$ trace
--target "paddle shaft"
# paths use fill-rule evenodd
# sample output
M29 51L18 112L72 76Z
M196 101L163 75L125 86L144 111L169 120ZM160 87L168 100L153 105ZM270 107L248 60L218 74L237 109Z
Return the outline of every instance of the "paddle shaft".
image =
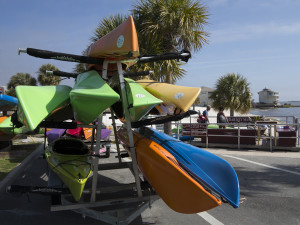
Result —
M76 73L72 73L60 71L46 71L47 74L58 76L72 78L77 78L77 76L80 75ZM131 72L124 72L123 75L127 77L144 76L146 76L150 74L152 72L147 70L148 71Z
M27 48L26 50L20 49L18 51L19 55L22 52L32 56L47 59L53 59L63 61L75 62L79 63L98 64L103 64L104 60L104 58L97 58L79 55L75 55L71 54L57 52L32 48ZM183 61L187 62L191 56L191 52L184 50L180 52L168 53L157 55L148 55L141 56L137 58L137 61L141 63L145 63L158 61L165 60L179 59Z
M28 48L25 50L19 49L19 53L22 52L27 53L28 55L40 58L49 59L53 59L63 61L75 62L79 63L98 64L102 64L104 60L105 59L100 58L96 58L79 55L76 55L64 53L50 51L37 49L33 48Z

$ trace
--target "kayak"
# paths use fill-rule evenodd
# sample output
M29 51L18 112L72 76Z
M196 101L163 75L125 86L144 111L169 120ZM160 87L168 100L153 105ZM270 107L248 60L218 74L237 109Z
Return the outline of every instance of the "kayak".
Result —
M62 136L63 135L65 134L66 130L67 129L58 129L54 128L56 129L52 129L46 132L46 135L48 143L49 144L51 143Z
M16 86L16 93L19 101L18 106L17 114L18 116L18 120L26 126L29 130L33 130L49 115L59 108L67 106L70 102L69 98L69 94L71 90L71 87L64 85L59 85L55 86Z
M170 154L167 150L157 143L135 132L133 132L136 151L137 161L139 167L144 176L157 193L168 206L176 212L188 214L197 213L208 210L221 205L221 201L206 190L186 172L172 154ZM121 141L125 143L128 147L128 136L127 131L124 127L118 130L117 134Z
M123 23L109 33L90 45L86 51L86 55L92 57L102 58L106 58L109 60L117 60L134 59L139 56L139 50L137 34L133 18L130 15Z
M55 172L69 189L72 195L76 201L80 200L85 184L92 171L92 165L91 154L89 148L82 141L78 139L68 138L59 138L53 142L46 148L45 153L46 159L49 165L53 172Z
M16 110L17 107L16 107L18 103L18 99L14 97L2 94L0 94L0 111L3 111Z
M83 128L83 134L85 139L89 141L92 141L92 130L94 129L90 128ZM103 129L102 127L101 132L101 140L105 140L108 139L112 131L106 128ZM97 132L95 129L95 138L97 133Z
M164 104L168 105L172 104L174 105L179 109L185 112L190 108L200 94L201 88L191 87L180 86L166 83L162 83L152 80L138 80L137 83L138 83L143 87L150 93L156 97L162 100L163 100Z
M23 126L19 128L15 128L13 127L13 123L11 121L11 117L1 117L0 130L2 132L9 135L16 134L23 134L29 132L29 130L24 126Z
M150 110L158 104L159 104L163 102L159 99L155 97L148 92L133 80L128 78L124 78L125 82L125 86L127 97L129 107L129 111L131 122L135 122L139 120L145 116ZM115 113L118 118L124 121L125 119L125 114L123 109L122 102L118 102L111 106L112 107Z
M73 88L70 93L70 99L74 114L75 120L84 123L88 124L92 122L105 110L120 99L120 97L100 76L96 71L92 70L81 74L77 76L76 82Z
M238 178L235 171L229 163L215 155L211 153L199 148L182 142L168 135L151 128L145 127L139 128L139 133L145 137L150 139L155 142L159 144L175 157L181 166L182 165L189 174L202 185L208 188L229 202L233 207L237 208L239 205L239 197L240 193L239 184Z

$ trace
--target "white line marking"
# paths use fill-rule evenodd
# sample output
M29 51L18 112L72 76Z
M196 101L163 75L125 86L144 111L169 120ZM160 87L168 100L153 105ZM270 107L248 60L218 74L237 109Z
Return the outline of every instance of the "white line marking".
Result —
M300 173L294 171L283 169L277 167L271 166L264 164L256 162L249 160L248 160L241 158L233 156L227 155L223 155L223 156L232 158L243 161L254 164L259 165L261 166L270 168L278 170L289 173L294 174L300 176Z
M212 216L206 212L202 212L200 213L196 213L205 220L212 225L224 225L224 224Z

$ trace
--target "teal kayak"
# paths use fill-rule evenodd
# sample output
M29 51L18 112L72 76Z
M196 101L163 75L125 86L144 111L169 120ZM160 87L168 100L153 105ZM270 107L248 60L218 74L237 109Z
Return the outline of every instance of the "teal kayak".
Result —
M163 101L155 97L138 84L138 83L133 80L128 78L124 78L128 104L129 106L129 111L131 122L135 122L139 120L145 116L152 108L159 104L163 102ZM123 107L121 102L118 102L112 106L113 109L115 113L118 118L124 121L125 119L125 115ZM115 89L119 91L120 92L117 88Z
M23 124L30 130L34 130L45 118L56 110L57 110L68 105L70 101L69 98L69 94L71 90L71 87L64 85L60 85L56 86L16 86L16 93L19 101L17 110L18 120Z
M120 97L100 76L97 72L93 70L81 74L77 76L76 82L73 88L70 93L70 97L71 103L74 113L75 120L84 123L88 123L92 122L105 110L120 99Z

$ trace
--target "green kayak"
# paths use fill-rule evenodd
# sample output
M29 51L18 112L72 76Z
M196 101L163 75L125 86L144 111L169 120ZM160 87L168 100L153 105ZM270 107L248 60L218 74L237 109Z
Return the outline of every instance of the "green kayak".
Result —
M16 93L19 101L18 106L17 115L18 113L18 120L26 126L29 130L33 130L49 115L56 110L69 104L69 94L71 90L71 87L63 85L56 86L16 86Z
M51 143L46 149L45 152L46 159L52 171L56 173L67 187L68 187L72 195L76 201L80 200L85 184L92 171L92 165L91 154L89 148L81 140L72 138L60 138Z
M89 123L94 121L102 112L108 108L113 104L121 98L100 76L96 71L89 71L78 75L75 84L73 88L70 93L70 98L72 107L74 112L74 116L77 121L85 123Z
M0 131L1 131L6 134L12 135L13 134L23 134L29 131L25 126L23 126L19 128L13 128L13 123L11 121L11 117L9 117L7 118L0 123Z
M124 78L125 82L125 86L128 100L129 107L129 111L131 122L135 122L139 120L143 117L154 107L158 104L162 103L163 101L155 97L147 91L135 81L131 79L127 78ZM125 120L124 112L123 107L121 102L115 103L112 107L117 117L122 120Z

